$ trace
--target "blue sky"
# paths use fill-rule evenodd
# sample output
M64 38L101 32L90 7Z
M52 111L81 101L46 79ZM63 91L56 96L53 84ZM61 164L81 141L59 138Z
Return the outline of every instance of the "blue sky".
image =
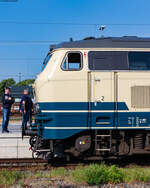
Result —
M67 23L100 24L134 24L150 24L150 9L149 11L150 4L150 0L128 0L124 1L120 0L18 0L18 2L0 2L0 63L1 67L0 72L0 80L14 75L17 82L18 80L19 71L23 75L22 79L34 77L41 69L41 64L49 49L49 44L16 44L4 43L3 41L41 41L45 40L54 41L67 41L71 36L75 40L81 39L88 36L100 37L103 33L104 36L123 36L127 35L148 37L150 34L150 26L116 26L106 25L106 29L102 34L98 29L100 25L95 26L93 25L64 25L32 24L21 24L1 23L2 21L31 22Z

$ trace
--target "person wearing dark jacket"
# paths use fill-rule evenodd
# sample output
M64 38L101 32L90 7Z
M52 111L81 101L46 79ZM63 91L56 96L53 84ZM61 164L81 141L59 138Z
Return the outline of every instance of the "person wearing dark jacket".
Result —
M22 114L22 128L25 129L26 129L27 125L27 122L29 122L31 126L32 122L32 119L33 105L32 99L29 97L29 92L26 88L24 91L24 95L22 97L20 104L20 110Z
M3 115L2 124L2 133L9 133L8 127L11 110L11 107L14 102L14 98L10 95L10 89L11 88L7 87L6 86L4 94L2 96L2 117Z

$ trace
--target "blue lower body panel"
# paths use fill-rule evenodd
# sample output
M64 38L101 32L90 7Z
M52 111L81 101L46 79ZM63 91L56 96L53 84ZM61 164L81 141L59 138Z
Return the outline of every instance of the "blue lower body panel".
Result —
M140 128L144 127L142 128L149 127L150 129L150 112L119 112L117 117L118 119L118 126L116 127L120 128L124 127L129 128Z
M85 131L91 129L146 129L150 129L150 112L129 112L129 108L125 102L100 102L96 104L96 106L94 102L42 102L44 103L39 103L40 109L46 111L39 116L43 119L41 128L42 130L42 138L47 139L64 139L76 134L82 131ZM89 113L89 109L93 111ZM49 110L49 113L45 112ZM98 111L100 112L93 112Z
M49 117L50 121L44 121L46 122L42 124L43 133L42 131L42 138L47 139L63 139L71 136L84 130L88 129L88 113L61 113L58 112L54 113L46 113L42 115Z
M91 129L150 129L150 112L120 112L116 113L112 112L89 112L91 113L83 112L53 112L49 113L45 113L41 114L41 117L47 118L49 120L44 120L42 124L42 138L45 139L64 139L71 136L76 134L82 131L85 131Z

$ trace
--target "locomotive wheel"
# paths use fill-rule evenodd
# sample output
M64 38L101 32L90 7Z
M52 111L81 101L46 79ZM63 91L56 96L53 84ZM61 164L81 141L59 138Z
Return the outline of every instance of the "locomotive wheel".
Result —
M34 160L38 159L40 155L39 152L36 152L32 151L32 157Z

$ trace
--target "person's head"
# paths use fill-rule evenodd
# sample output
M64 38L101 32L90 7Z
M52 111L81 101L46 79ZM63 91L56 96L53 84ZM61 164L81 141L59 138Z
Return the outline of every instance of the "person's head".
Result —
M10 89L11 88L7 87L5 89L5 94L9 94L10 93Z
M25 89L24 91L24 95L28 95L29 93L28 89Z

